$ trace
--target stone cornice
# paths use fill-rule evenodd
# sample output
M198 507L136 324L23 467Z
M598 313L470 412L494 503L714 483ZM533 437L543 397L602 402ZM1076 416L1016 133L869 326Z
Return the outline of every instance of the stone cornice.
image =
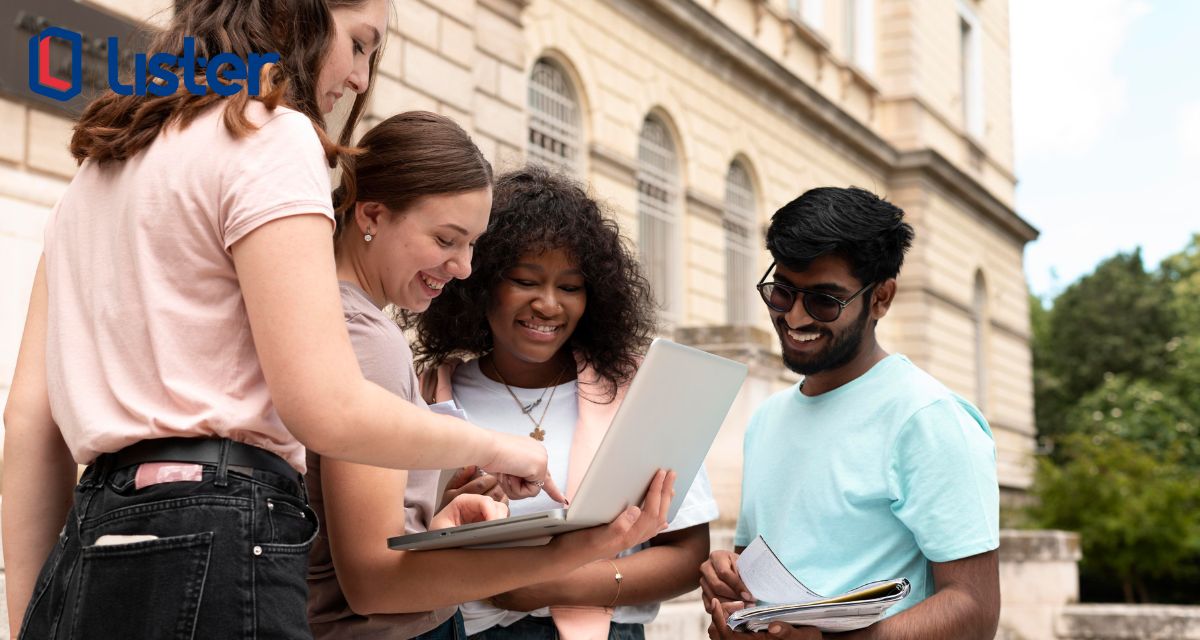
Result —
M828 132L867 162L875 165L892 180L918 176L963 199L968 205L996 223L1003 230L1024 243L1038 238L1038 231L973 178L956 167L940 154L930 149L901 152L768 55L693 0L608 0L613 6L627 13L638 23L645 24L654 13L685 29L692 38L704 44L712 59L701 62L711 67L733 66L737 72L729 75L751 78L767 88L790 108L803 114L811 125Z
M951 131L957 131L956 124L950 121L940 110L936 109L920 96L914 95L890 95L888 96L880 96L880 100L884 103L895 105L906 103L911 103L935 120L942 126ZM1017 178L1011 169L1003 165L993 156L983 152L983 148L978 139L971 135L962 133L956 133L960 140L978 150L990 167L1006 179L1015 183Z
M965 200L971 207L1023 242L1031 242L1039 237L1039 231L973 179L951 163L942 155L930 148L901 153L892 168L890 180L901 180L913 177L928 178L944 189Z
M811 119L812 124L835 133L869 161L886 167L894 162L897 152L891 145L797 76L693 0L610 0L611 4L633 15L636 21L643 23L646 12L652 10L685 29L695 38L704 43L716 58L725 58L725 64L736 65L740 73L747 73Z
M688 187L686 194L686 200L690 211L706 214L717 220L723 219L724 215L724 207L722 203L701 192L694 188Z
M610 147L595 142L590 145L590 158L593 169L616 179L632 184L636 182L637 168L635 160Z
M478 0L479 4L491 9L492 11L518 25L521 25L521 15L524 9L530 4L532 0Z

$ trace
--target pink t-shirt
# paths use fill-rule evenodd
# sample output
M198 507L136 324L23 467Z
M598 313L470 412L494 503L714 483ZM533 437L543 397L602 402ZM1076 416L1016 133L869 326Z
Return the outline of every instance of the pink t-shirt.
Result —
M49 297L47 353L48 387L52 413L77 463L88 464L100 453L113 452L144 439L175 436L220 436L258 446L280 455L299 471L305 470L305 450L281 422L273 406L255 349L230 249L241 238L267 222L292 215L319 214L333 220L329 177L320 143L307 116L281 107L272 112L252 100L245 113L260 129L235 140L222 122L223 106L211 108L185 128L171 127L134 158L101 166L86 160L47 221L44 249Z

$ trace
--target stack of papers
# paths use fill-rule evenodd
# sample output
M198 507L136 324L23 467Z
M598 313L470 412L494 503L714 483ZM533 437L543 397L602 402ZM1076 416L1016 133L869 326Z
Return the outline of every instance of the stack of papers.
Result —
M882 618L885 612L908 595L911 586L905 578L872 582L837 596L825 597L810 590L788 570L760 535L739 557L737 565L738 571L747 588L762 605L742 609L729 616L728 623L732 630L764 631L773 622L816 627L825 632L843 632L867 627Z

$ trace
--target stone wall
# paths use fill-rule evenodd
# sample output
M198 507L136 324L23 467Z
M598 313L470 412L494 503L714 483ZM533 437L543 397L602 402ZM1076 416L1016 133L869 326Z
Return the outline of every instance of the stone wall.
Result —
M1200 640L1200 606L1133 605L1113 604L1078 604L1065 607L1056 625L1057 639L1062 640Z
M1079 596L1077 563L1081 557L1078 534L1060 531L1038 531L1006 530L1001 533L1000 560L1000 573L1002 606L1000 625L1003 637L1013 640L1053 640L1056 621L1064 608L1077 602Z

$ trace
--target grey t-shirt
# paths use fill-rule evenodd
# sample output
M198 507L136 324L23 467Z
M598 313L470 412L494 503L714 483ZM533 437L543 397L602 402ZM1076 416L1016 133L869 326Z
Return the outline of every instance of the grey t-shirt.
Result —
M330 640L338 638L409 638L435 628L453 615L457 607L448 607L430 612L361 616L351 610L338 584L326 530L323 526L310 552L308 580L309 587L308 614L316 640ZM365 378L421 407L427 406L419 394L419 383L414 369L411 349L403 332L358 286L347 282L339 282L344 315L352 345ZM405 496L406 534L426 531L435 506L439 471L409 471ZM325 516L321 479L320 456L308 451L306 481L312 507L323 523Z

